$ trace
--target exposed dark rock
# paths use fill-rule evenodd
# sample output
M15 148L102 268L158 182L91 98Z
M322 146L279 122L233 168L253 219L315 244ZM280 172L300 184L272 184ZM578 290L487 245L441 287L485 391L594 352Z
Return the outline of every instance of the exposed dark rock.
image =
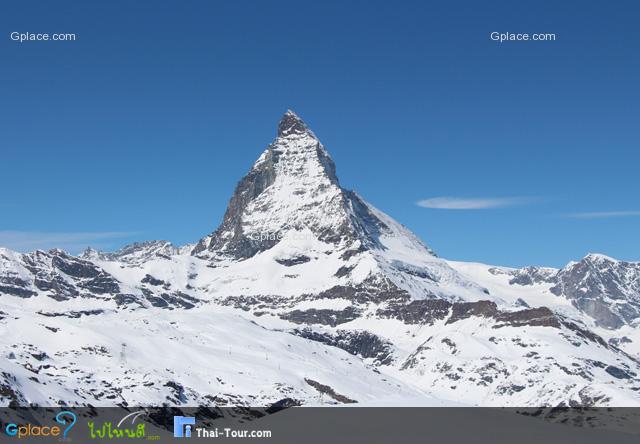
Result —
M119 307L121 306L125 306L131 304L136 304L140 307L144 306L143 305L140 301L137 296L130 294L118 294L114 296L114 299L116 303Z
M387 308L377 310L377 315L384 318L391 318L398 319L407 324L426 324L431 325L436 321L445 319L451 308L452 304L442 299L429 299L425 300L416 300L406 304L390 304Z
M288 110L282 117L278 125L278 129L277 133L279 137L285 137L294 134L303 134L309 132L308 128L304 122L294 113L292 111Z
M6 294L19 297L26 298L32 297L37 295L37 293L29 289L22 286L16 286L4 285L0 284L0 294Z
M633 378L637 375L633 372L626 371L618 367L609 365L605 369L606 372L612 376L619 379L631 379Z
M42 291L51 291L50 297L58 301L64 301L78 296L80 292L59 275L53 275L46 278L41 278L40 276L36 276L34 283L37 288Z
M79 318L83 316L99 315L105 312L101 309L95 309L93 310L70 311L68 312L46 312L38 311L38 314L48 317L58 317Z
M256 311L263 312L267 309L269 309L280 312L288 307L292 307L296 305L296 301L305 300L310 300L306 297L294 300L289 298L285 298L277 296L265 295L257 295L255 296L229 296L220 301L221 305L230 306L247 311L253 311L256 315Z
M512 312L501 312L495 316L497 323L493 328L498 328L508 326L516 327L529 326L540 326L557 328L561 328L561 323L555 314L548 307L537 307L539 308L528 309Z
M39 352L37 353L31 353L31 356L37 360L40 361L42 361L50 357L44 352Z
M352 354L365 358L373 358L378 365L387 365L393 362L392 352L393 348L389 342L373 334L366 331L353 331L339 330L334 334L322 333L316 332L310 329L304 329L300 330L294 330L293 333L304 338L340 348Z
M611 398L601 393L593 393L589 387L584 387L578 394L580 398L580 402L570 402L570 407L595 407L600 405L604 405L609 402L610 402Z
M194 248L192 254L197 255L206 251L218 251L238 259L245 259L253 256L258 252L266 250L277 244L280 239L276 236L273 240L270 236L261 236L257 239L248 237L243 231L241 221L242 215L249 203L257 197L275 181L275 165L280 157L277 150L269 150L264 160L258 167L254 168L239 182L229 203L220 227L209 236L201 240ZM225 233L232 233L231 239L226 238Z
M443 338L440 342L448 346L452 354L456 354L457 352L457 345L451 339L447 338Z
M148 274L146 274L144 278L140 281L143 283L147 283L154 286L161 286L165 285L165 281L158 279L157 279L152 276Z
M608 343L613 346L618 347L619 347L624 344L631 343L632 343L632 340L626 336L622 336L624 337L616 338L612 338L608 340Z
M301 405L300 401L290 398L284 398L274 403L269 406L265 410L267 414L271 414L276 413L285 409L292 407L296 407Z
M505 395L512 395L519 392L523 391L526 387L526 386L515 384L506 384L499 386L496 390L497 393Z
M492 318L496 316L498 312L496 304L491 301L480 301L476 302L462 302L454 303L452 307L452 314L446 322L447 325L469 317L476 316L488 318Z
M308 256L302 255L301 255L289 258L281 258L275 259L276 262L280 264L288 267L305 263L309 262L311 260Z
M355 230L347 235L352 239L359 238L361 241L361 246L356 251L365 251L372 248L385 248L379 241L381 234L389 228L377 217L373 214L369 208L355 192L348 190L343 190L348 204L352 208L354 216L351 221Z
M153 294L152 292L143 289L146 299L155 307L171 309L177 308L190 309L195 307L195 305L199 300L181 292L170 293L163 293L159 295Z
M585 362L591 366L604 369L605 368L608 366L603 362L595 360L588 360Z
M189 309L194 308L196 304L200 302L200 300L182 292L178 291L171 294L163 293L163 297L168 300L182 307L182 308Z
M101 272L101 270L91 262L72 257L61 252L54 255L52 259L52 265L59 270L68 275L75 278L92 278L98 276Z
M400 370L406 370L410 368L415 368L419 361L420 355L423 351L431 350L432 348L430 344L433 338L431 337L427 339L427 340L417 347L415 351L410 354L400 366Z
M358 248L350 249L346 250L341 254L340 259L347 261L349 260L353 257L363 252L367 251L367 249L362 246Z
M429 271L428 269L399 261L392 261L392 265L397 269L407 274L434 282L438 282L438 278Z
M9 399L8 407L14 409L21 405L25 404L25 400L21 393L17 392L16 389L18 384L15 376L2 371L0 381L0 400L3 400L4 405L4 399Z
M357 403L357 401L349 398L334 391L334 389L327 385L322 384L316 381L310 379L305 377L305 382L320 392L329 396L335 400L342 403Z
M609 345L603 338L589 330L580 326L573 322L563 319L561 324L572 331L585 340L589 341L594 342L606 348L610 347Z
M169 399L177 404L182 404L186 401L185 388L179 383L172 381L168 381L163 385L170 388L173 390L174 397L173 399L169 398Z
M354 266L341 266L334 275L334 276L339 278L342 277L349 275L349 274L354 268Z
M360 313L355 307L350 306L343 310L319 309L311 309L303 311L299 310L294 310L290 312L282 314L280 318L299 324L314 324L329 325L333 327L337 325L351 321L357 318Z
M158 296L152 295L146 297L148 301L153 305L151 306L162 308L167 308L169 307L169 303L163 298Z
M346 299L358 304L364 304L370 302L378 303L387 302L391 303L405 301L407 302L411 300L409 293L399 288L387 279L377 278L370 278L356 286L345 286L341 285L332 287L315 295L303 295L303 298L324 299L332 299L339 298Z
M95 294L115 294L119 293L120 289L118 281L114 279L111 275L105 273L101 273L101 274L93 278L78 284L78 286L87 290Z

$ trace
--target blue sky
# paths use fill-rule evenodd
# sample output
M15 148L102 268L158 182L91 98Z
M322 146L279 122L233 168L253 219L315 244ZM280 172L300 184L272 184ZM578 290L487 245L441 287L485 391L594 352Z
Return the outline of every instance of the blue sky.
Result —
M235 185L274 136L278 119L288 107L296 111L313 128L335 160L341 182L410 228L443 257L515 266L534 264L560 266L591 251L631 260L640 260L640 174L640 86L640 35L638 2L528 1L381 2L377 1L191 1L27 2L4 3L0 15L1 39L0 102L0 244L23 250L57 245L76 251L88 244L111 250L133 240L168 239L178 244L194 241L217 227ZM8 36L12 32L76 33L76 42L13 42ZM556 33L556 42L494 42L488 36L491 32Z

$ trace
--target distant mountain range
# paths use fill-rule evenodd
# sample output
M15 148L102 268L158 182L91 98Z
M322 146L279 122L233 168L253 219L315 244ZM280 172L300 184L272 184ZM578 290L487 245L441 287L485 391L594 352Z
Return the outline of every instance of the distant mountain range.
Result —
M539 406L640 406L640 264L592 254L561 269L534 267L519 269L443 260L406 228L352 192L341 187L331 157L315 135L295 113L287 111L278 125L277 136L238 184L220 226L196 244L177 248L167 241L140 242L111 253L88 250L76 257L59 250L23 254L0 248L0 327L1 331L0 398L2 405L236 405L305 404Z

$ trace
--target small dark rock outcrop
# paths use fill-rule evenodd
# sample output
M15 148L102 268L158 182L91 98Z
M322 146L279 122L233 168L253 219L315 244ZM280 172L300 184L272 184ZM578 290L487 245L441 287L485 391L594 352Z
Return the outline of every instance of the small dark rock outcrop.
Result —
M296 256L289 258L279 258L275 259L276 262L282 265L289 267L309 262L311 260L308 256L302 255L298 255L300 256Z
M316 381L312 380L308 378L305 378L305 382L320 392L320 393L325 394L337 401L341 403L347 404L352 403L357 403L357 401L349 398L334 391L334 389L327 385L322 384Z
M516 327L529 326L542 326L547 327L560 328L561 324L557 316L548 307L539 307L537 308L528 309L512 312L501 312L495 316L497 323L493 328L498 328L508 326Z
M295 310L281 315L281 318L298 324L315 324L328 325L333 327L356 319L360 313L355 307L351 306L343 310L319 309L311 309L303 311L299 310Z
M407 304L391 304L386 308L378 310L377 315L384 318L389 318L398 319L407 324L425 324L432 325L435 321L445 319L448 315L451 308L452 304L442 299L429 299L425 300L419 300L413 301Z
M473 316L489 318L494 318L498 313L497 305L491 301L480 301L476 302L461 302L453 304L451 315L445 324L450 324Z
M267 414L273 414L288 408L300 406L301 402L297 400L290 398L284 398L268 406L265 410Z
M340 348L354 355L364 358L373 358L376 364L381 365L387 365L393 363L393 348L390 343L371 333L366 331L354 331L338 330L336 334L320 333L307 328L300 330L294 330L292 333L301 337Z

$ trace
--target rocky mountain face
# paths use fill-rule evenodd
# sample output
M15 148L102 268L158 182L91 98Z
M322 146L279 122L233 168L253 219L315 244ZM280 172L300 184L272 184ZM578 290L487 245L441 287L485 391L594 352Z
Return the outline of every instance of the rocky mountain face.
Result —
M381 246L379 240L383 232L390 232L391 228L378 218L356 194L341 187L338 180L334 163L321 143L301 119L289 110L280 121L276 140L262 153L249 172L239 183L230 201L222 224L216 231L199 242L191 253L197 256L214 259L224 257L236 260L247 259L272 248L291 232L305 234L326 244L352 255ZM426 255L433 254L419 241L414 238L415 247L421 249Z
M250 172L240 181L228 206L222 225L211 235L201 240L193 250L193 254L207 256L201 253L209 252L215 255L224 255L233 259L246 259L277 244L287 232L295 230L300 231L308 229L320 240L337 245L354 242L358 237L351 215L347 208L351 203L348 197L339 186L333 162L318 139L295 114L289 111L283 117L278 127L278 136L254 164Z
M102 301L104 305L94 310L93 314L102 313L107 306L119 307L134 306L141 307L192 308L198 300L178 290L173 290L171 284L147 275L141 279L139 285L131 287L86 258L88 256L118 263L136 266L145 258L159 257L171 260L166 254L167 245L159 249L158 243L146 243L146 248L141 244L134 244L116 253L95 253L86 250L82 257L74 257L61 250L39 251L23 255L0 248L0 260L4 267L0 280L0 293L25 299L35 297L44 292L49 298L59 302L80 299ZM46 312L40 312L45 316L51 314Z
M350 288L366 286L368 282L382 283L381 293L397 292L397 297L406 297L405 292L419 292L421 297L437 297L460 298L459 292L481 294L483 289L461 277L408 230L367 203L354 192L342 188L336 175L335 165L320 141L298 116L289 110L279 123L276 139L261 155L248 173L239 183L229 203L223 222L217 230L200 241L192 251L193 256L209 260L216 266L229 262L253 259L261 252L278 252L274 260L285 267L315 262L315 272L324 273L323 283L347 283ZM290 273L288 281L298 277Z
M59 250L22 254L0 248L0 328L1 332L0 399L4 404L140 405L267 405L284 401L304 404L421 405L551 406L640 405L640 337L636 324L640 287L640 265L593 254L562 269L531 267L518 270L480 264L448 261L438 257L409 230L339 183L334 163L320 141L298 116L289 111L281 118L276 137L237 186L220 226L193 246L178 248L165 241L137 243L110 254L89 249L78 258Z
M558 270L530 267L517 271L510 283L520 285L532 285L536 283L551 283L550 291L554 294L568 299L579 310L592 318L601 326L611 329L619 328L625 325L635 325L640 315L640 263L620 261L603 255L595 254L589 254L580 261L571 263L562 269Z
M80 257L87 260L119 261L127 264L138 265L155 258L160 257L169 258L174 255L180 253L181 249L174 246L169 241L149 241L145 242L134 243L126 246L121 249L114 252L101 252L94 250L90 247L85 250Z

